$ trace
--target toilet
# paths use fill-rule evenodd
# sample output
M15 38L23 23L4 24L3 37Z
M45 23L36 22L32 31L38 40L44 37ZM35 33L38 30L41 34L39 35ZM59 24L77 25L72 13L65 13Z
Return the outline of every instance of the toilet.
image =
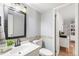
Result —
M40 40L34 40L33 43L39 45L41 48L39 51L39 55L42 56L53 56L53 55L52 51L48 50L50 49L42 48L42 42L43 43L42 39L38 39Z

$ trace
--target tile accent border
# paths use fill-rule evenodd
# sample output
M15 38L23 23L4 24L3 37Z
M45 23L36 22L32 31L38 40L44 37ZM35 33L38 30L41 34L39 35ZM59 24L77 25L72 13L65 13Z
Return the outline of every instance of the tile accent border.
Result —
M30 41L42 39L44 38L45 40L45 38L48 39L53 39L53 37L49 36L42 36L38 35L40 36L34 36L25 38L21 38L21 41L28 41L26 40Z

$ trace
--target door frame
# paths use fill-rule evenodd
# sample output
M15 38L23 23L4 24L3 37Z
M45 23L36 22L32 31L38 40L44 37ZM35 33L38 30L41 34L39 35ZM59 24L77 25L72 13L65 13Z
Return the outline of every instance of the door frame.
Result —
M75 35L76 38L75 43L75 56L78 56L78 47L79 49L78 44L78 3L75 3L75 16L76 14L75 19L75 31L76 35L75 33L76 37ZM59 56L56 54L56 39L57 41L56 36L56 10L57 10L61 8L65 7L73 3L66 3L68 4L64 4L53 9L55 12L54 13L55 25L55 56Z

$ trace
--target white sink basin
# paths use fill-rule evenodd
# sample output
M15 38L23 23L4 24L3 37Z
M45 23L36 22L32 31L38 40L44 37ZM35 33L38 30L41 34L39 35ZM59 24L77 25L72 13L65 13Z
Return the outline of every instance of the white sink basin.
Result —
M39 47L39 46L29 42L25 44L21 44L23 45L17 47L13 47L13 49L2 55L9 56L22 56L26 55L30 53L34 50L41 47Z
M11 52L9 52L9 54L14 55L23 55L24 51L27 51L25 50L29 48L28 47L24 45L18 47L16 47L11 50Z

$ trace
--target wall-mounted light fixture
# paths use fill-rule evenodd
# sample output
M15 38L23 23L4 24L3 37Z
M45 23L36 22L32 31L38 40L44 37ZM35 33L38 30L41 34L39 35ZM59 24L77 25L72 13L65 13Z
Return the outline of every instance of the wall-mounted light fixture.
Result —
M7 4L4 5L6 5L14 8L18 11L22 11L22 12L26 13L26 6L22 3L11 3Z

